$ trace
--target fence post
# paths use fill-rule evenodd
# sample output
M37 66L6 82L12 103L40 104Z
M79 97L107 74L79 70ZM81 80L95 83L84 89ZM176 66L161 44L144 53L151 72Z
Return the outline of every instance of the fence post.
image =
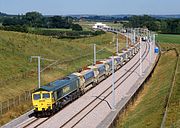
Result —
M20 103L21 99L20 98L21 98L19 94L18 98L19 97L19 101L18 106Z
M27 100L31 100L31 92L33 91L29 91L29 99Z
M25 91L25 101L27 101L27 91Z
M15 105L15 96L13 99L13 108Z
M7 101L7 111L9 111L9 98Z
M2 102L0 102L0 117L2 114Z

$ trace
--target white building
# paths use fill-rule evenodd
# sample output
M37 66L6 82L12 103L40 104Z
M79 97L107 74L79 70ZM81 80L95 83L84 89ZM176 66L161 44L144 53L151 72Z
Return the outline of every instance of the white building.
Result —
M91 27L94 29L106 29L111 28L105 24L99 22L97 23L93 26Z

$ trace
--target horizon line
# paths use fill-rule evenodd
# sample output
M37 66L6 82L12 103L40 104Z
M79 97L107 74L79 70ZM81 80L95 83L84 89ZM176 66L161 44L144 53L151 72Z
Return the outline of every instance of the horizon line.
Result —
M180 15L180 12L178 15L177 13L171 14L142 14L144 13L140 14L134 14L130 13L126 14L120 13L122 14L93 14L83 13L71 14L44 14L38 11L33 11L35 10L31 11L27 11L26 13L11 13L1 12L0 10L0 14L1 13L9 15L24 15L28 12L37 12L41 13L41 14L46 16L47 15L47 16L50 15L55 15L66 16L73 15L71 16L75 15L73 16L78 15L82 15L97 16L115 16L122 15L129 16L127 15L131 16L135 15L140 16L144 15L155 16L173 16Z

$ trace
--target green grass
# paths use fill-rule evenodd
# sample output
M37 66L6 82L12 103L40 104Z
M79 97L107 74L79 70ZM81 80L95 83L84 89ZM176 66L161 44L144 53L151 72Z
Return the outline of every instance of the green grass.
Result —
M116 28L122 28L123 26L123 24L119 23L107 22L102 22L104 23L108 26L110 26Z
M172 48L176 48L180 54L180 35L176 35L164 34L158 34L157 39L158 43L159 42L162 49L162 50L166 50Z
M145 88L140 94L135 104L129 108L124 116L120 118L119 126L117 127L122 128L146 128L144 127L151 128L159 128L162 120L164 109L166 98L168 95L174 70L176 60L175 57L175 52L169 52L161 57L156 69L150 81L145 84Z
M158 42L165 43L175 43L180 44L180 35L164 34L158 34L157 39Z
M166 121L166 127L180 127L180 78L179 80L180 76L180 62L179 60L178 66L178 70L176 76L175 86L174 86L168 109ZM161 42L160 45L162 49L166 50L172 48L176 48L180 54L180 35L169 35L163 34L165 35L160 35L160 37L158 39L159 42Z
M84 21L79 21L81 22L73 22L76 24L80 24L78 25L82 26L83 30L86 31L91 31L92 30L92 26L97 22Z
M31 31L36 30L34 29L45 30L55 30L58 31L56 30L61 31L72 31L72 29L68 29L56 28L30 28L29 26L28 30Z

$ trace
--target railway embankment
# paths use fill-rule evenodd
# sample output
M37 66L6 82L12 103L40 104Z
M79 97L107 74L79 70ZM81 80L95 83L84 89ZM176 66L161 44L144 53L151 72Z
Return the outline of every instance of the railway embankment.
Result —
M161 57L155 71L152 74L149 80L144 84L135 98L128 104L127 108L123 111L119 117L119 118L115 123L117 128L126 127L158 127L162 126L162 127L166 126L171 127L169 126L174 126L174 127L178 126L178 108L177 102L179 101L177 91L178 93L178 77L179 55L178 50L174 49L175 48L165 49L163 47L163 53L162 51Z

